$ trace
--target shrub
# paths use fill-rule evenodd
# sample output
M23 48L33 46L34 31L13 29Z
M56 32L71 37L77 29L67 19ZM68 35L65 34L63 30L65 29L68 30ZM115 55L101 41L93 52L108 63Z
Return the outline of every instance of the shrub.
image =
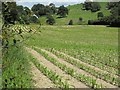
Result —
M40 22L36 16L31 16L30 18L30 22L33 23L39 23Z
M55 19L50 15L48 15L47 18L46 23L50 25L53 25L55 23Z
M103 13L102 12L98 12L97 15L98 18L103 17L104 17Z
M79 21L82 21L84 19L81 17L79 17Z
M68 24L69 25L73 25L73 20L70 20Z

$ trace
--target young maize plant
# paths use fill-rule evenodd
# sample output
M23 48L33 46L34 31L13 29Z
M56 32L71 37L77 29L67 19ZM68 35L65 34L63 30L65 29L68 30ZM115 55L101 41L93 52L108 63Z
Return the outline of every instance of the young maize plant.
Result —
M34 66L35 64L37 68L46 76L55 84L56 84L58 88L70 88L71 87L67 82L63 82L62 79L62 77L61 77L51 70L50 70L46 67L45 67L41 64L34 58L35 59L32 59L33 64L34 62Z
M51 57L47 54L41 50L39 48L39 50L35 48L34 47L35 50L44 56L44 57L55 65L59 67L60 69L64 71L68 74L80 81L84 83L90 87L93 88L104 88L103 87L101 84L96 83L96 85L94 85L94 87L93 86L93 84L90 84L88 80L89 79L94 81L94 79L90 77L86 76L85 75L76 73L72 68L69 68L65 65L59 62L54 58ZM78 79L79 76L80 76L82 77ZM88 79L87 80L87 78L88 78Z
M100 72L99 70L99 72L88 66L84 65L77 61L73 59L71 59L71 58L66 56L61 53L58 53L56 50L52 49L50 50L48 51L50 51L56 55L57 56L61 58L65 58L63 59L67 61L67 62L72 64L83 70L86 70L84 71L88 72L98 78L100 78L114 85L118 86L118 81L119 81L118 77L115 77L109 73Z

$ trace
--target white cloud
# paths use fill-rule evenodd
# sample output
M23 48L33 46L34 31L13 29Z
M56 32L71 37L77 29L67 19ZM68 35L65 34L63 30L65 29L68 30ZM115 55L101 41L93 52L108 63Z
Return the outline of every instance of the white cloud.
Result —
M18 2L82 2L86 0L56 0L58 1L54 0L15 0Z

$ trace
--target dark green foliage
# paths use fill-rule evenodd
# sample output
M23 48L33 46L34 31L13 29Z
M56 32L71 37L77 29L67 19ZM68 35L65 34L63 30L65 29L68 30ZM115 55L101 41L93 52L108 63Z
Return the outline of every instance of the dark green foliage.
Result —
M68 16L68 10L65 6L64 8L64 5L63 5L59 7L58 10L57 15L60 15L60 17L66 17L67 14Z
M3 20L5 24L15 24L15 21L19 20L18 19L18 13L16 7L16 3L14 2L3 2L2 4L2 8Z
M114 7L118 7L118 6L120 2L108 2L106 7L109 9L113 8Z
M89 19L88 24L92 25L90 24L95 25L108 25L114 27L120 27L120 2L112 2L107 4L109 5L107 6L109 10L110 8L111 15L109 16L104 17L102 14L102 13L99 12L98 15L98 20L90 20ZM100 17L102 18L99 18Z
M30 23L29 16L22 16L22 18L24 22L23 24L25 24L29 25Z
M31 12L29 8L28 7L24 7L21 5L19 6L17 6L17 10L19 13L18 14L19 20L18 20L20 24L30 24L30 22L29 18L31 14Z
M50 25L53 25L55 23L55 19L50 15L48 15L47 18L46 23Z
M39 23L40 22L36 16L31 16L30 18L30 22L33 23Z
M18 12L20 13L18 14L24 14L23 10L24 12L24 7L21 5L16 7Z
M101 7L99 3L97 2L92 2L91 7L91 11L94 12L99 11Z
M42 4L37 4L33 5L33 7L31 9L35 14L36 15L39 17L43 15L46 15L45 6Z
M91 10L91 2L85 2L83 5L84 10Z
M73 25L73 20L70 20L68 24L69 25Z
M56 4L50 3L49 6L50 7L52 12L50 13L55 14L57 11L55 5Z
M79 17L79 21L82 21L84 19L81 17Z
M94 21L92 20L88 20L88 24L91 25L92 25Z
M37 4L33 5L33 7L31 9L34 13L36 15L39 17L45 15L51 14L55 14L56 12L56 8L54 4L50 4L49 6L45 6L42 4Z
M31 15L31 11L28 7L24 7L24 12L25 10L26 14L30 16Z
M98 20L100 17L104 17L104 16L102 12L98 12L97 14Z
M112 10L110 11L112 15L116 16L120 16L120 3L117 8L116 6L110 9Z
M91 12L95 12L100 10L101 6L100 6L99 2L85 2L83 5L84 10L91 10Z

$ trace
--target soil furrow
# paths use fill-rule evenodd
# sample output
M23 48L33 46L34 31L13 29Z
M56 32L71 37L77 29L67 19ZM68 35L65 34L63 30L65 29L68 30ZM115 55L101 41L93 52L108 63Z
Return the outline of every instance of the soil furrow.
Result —
M81 82L80 82L69 75L67 74L58 67L54 65L54 64L44 58L44 57L34 50L30 48L27 48L28 52L32 54L35 58L37 58L38 61L46 67L55 72L60 76L62 76L63 81L66 82L76 88L90 88L84 84Z
M52 83L53 82L49 80L44 74L39 71L35 65L31 62L30 65L31 63L31 72L33 75L32 80L33 78L34 83L34 87L37 88L55 88L56 86Z
M99 71L104 73L108 73L108 72L103 70L99 68L89 64L82 61L71 56L62 52L55 50L57 53L60 53L74 60L75 60L80 63L94 69L94 70ZM112 75L117 78L120 77L114 74L110 73ZM38 48L37 46L36 48Z
M80 73L85 74L85 75L90 77L94 79L97 79L97 83L102 84L104 85L102 86L106 86L108 88L117 88L117 87L108 83L101 79L97 78L94 76L84 71L69 63L64 60L65 59L59 58L55 55L50 52L43 49L40 49L49 55L50 56L54 58L59 61L59 62L64 64L68 67L73 69L77 72L75 73L79 73L80 75Z

